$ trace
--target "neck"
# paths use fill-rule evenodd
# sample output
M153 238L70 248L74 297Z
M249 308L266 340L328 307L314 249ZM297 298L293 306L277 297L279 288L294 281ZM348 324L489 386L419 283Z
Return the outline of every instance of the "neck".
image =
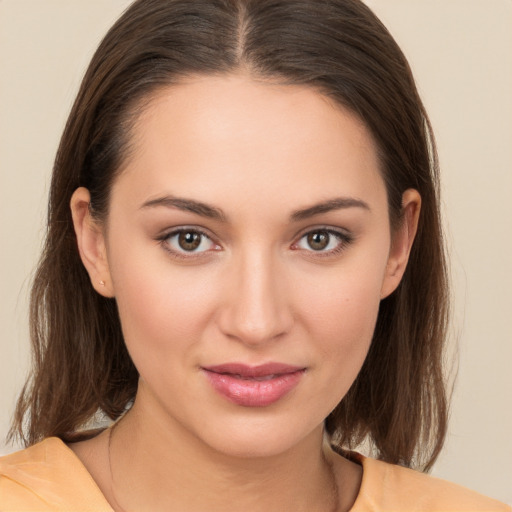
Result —
M322 440L323 433L320 428L297 446L278 455L253 457L249 456L232 456L217 452L176 423L170 424L149 415L137 402L133 408L114 429L110 444L110 455L112 487L115 508L120 510L183 511L216 511L243 510L248 512L293 510L313 512L337 510L337 485L331 464L327 459Z

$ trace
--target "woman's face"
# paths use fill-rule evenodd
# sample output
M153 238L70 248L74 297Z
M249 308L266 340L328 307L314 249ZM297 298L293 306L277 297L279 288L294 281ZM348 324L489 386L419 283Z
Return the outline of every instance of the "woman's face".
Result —
M369 348L381 299L397 286L410 241L392 243L386 193L371 135L359 120L312 89L252 81L244 76L200 77L160 91L133 129L134 151L112 189L109 215L104 230L105 253L99 234L97 274L106 284L97 289L116 298L127 347L141 377L137 398L174 432L193 436L219 452L241 455L267 455L282 452L321 430L323 421L347 392L359 372Z

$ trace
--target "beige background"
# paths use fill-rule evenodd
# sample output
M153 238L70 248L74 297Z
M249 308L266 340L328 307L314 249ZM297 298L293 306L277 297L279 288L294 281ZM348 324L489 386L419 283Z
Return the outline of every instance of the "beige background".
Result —
M393 33L410 60L438 138L443 175L444 203L454 285L453 340L458 339L459 369L446 448L434 470L435 475L454 481L512 504L512 319L512 2L508 0L366 0ZM43 233L48 180L58 140L84 68L100 38L129 1L125 0L0 0L0 316L0 438L6 433L15 398L28 367L27 290ZM13 450L0 440L0 454Z

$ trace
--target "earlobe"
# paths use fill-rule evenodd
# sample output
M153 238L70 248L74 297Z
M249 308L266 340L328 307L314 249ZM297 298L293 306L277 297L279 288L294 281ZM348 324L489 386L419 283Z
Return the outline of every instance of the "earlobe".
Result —
M400 224L392 234L391 246L382 288L381 291L381 299L387 297L398 287L406 268L414 239L416 235L421 206L421 197L416 189L407 189L402 196L402 214Z
M99 223L92 217L90 209L90 195L88 190L83 187L76 189L71 198L70 205L73 221L80 257L88 273L94 288L98 293L106 297L114 297L114 292L107 257L105 239L103 229Z

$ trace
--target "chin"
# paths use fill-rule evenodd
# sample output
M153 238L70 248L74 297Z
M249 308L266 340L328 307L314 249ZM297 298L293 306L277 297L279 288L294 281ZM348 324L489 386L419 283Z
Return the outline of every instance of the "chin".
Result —
M312 441L316 443L322 439L323 433L323 421L319 424L314 426L301 424L300 420L289 419L277 421L268 417L250 421L238 421L230 425L212 425L208 431L201 434L200 440L216 452L229 457L245 459L250 458L267 458L279 456L295 448Z

